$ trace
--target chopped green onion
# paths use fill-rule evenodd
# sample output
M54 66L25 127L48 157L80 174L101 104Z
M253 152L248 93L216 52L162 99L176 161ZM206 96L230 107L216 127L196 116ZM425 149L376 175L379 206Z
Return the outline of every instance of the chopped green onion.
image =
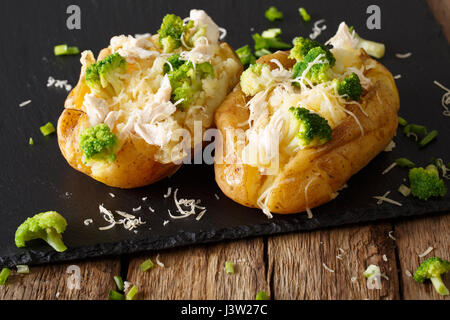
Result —
M406 120L404 118L400 117L398 117L398 121L399 125L400 125L404 127L408 124Z
M154 267L154 263L150 260L152 259L147 259L149 260L145 260L140 266L141 271L144 272L145 272Z
M68 55L74 55L79 54L80 51L79 51L78 47L69 47L68 45L64 44L62 45L58 45L54 47L54 52L55 56Z
M1 272L0 273L0 285L5 285L6 282L11 272L12 271L8 268L3 268Z
M413 124L409 124L405 126L404 130L403 130L405 134L413 133L418 134L426 135L427 133L427 129L426 127L422 125Z
M400 192L403 196L408 197L411 193L411 189L405 185L403 184L398 188L398 192Z
M262 49L255 51L255 56L258 57L258 58L272 53L272 52L266 49Z
M126 295L126 300L134 300L134 298L138 292L136 285L133 285L133 286L128 292Z
M33 146L34 145L34 141L32 137L30 137L29 140L29 145Z
M125 296L122 294L114 290L110 290L109 295L109 300L125 300Z
M116 284L118 290L120 291L124 291L124 283L122 279L122 277L118 276L114 276L114 280Z
M269 298L266 292L264 291L259 291L256 296L255 300L269 300Z
M301 7L300 9L299 7L299 12L305 22L309 22L311 19L311 17L303 7Z
M17 265L16 267L17 269L17 273L22 274L28 274L30 271L28 265Z
M261 36L264 38L275 38L280 35L281 35L282 32L280 28L273 28L266 30L261 33Z
M419 144L420 147L424 147L437 137L438 133L438 131L437 130L433 130L420 141Z
M281 20L283 17L284 16L282 12L277 9L276 7L272 6L270 8L265 11L265 16L269 21L273 22L276 20Z
M405 168L414 168L415 166L415 164L411 161L405 158L399 158L395 160L395 163L399 166Z
M233 262L229 261L228 260L225 264L225 272L228 274L233 274L235 273L234 266Z
M41 133L45 136L47 136L55 132L55 128L51 122L49 122L43 126L40 127L40 129Z

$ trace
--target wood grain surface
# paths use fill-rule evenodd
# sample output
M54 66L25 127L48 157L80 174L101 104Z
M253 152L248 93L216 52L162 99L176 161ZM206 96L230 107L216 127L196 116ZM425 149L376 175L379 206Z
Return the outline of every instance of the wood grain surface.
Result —
M124 257L32 268L29 275L12 274L6 286L0 286L0 299L107 299L109 290L114 288L113 276L121 275L139 288L138 299L253 299L259 290L266 290L272 299L442 299L429 284L417 284L407 274L407 270L412 273L424 259L436 255L450 260L450 215L440 215L398 222L390 222L309 232L168 250ZM443 27L444 34L450 40L450 0L427 0L434 14ZM382 279L380 290L369 290L362 273L369 264L377 264L390 280ZM80 273L80 287L70 289L67 283L72 274L66 272L71 265L79 266ZM165 268L157 266L144 273L138 267L148 257L155 262L157 253ZM223 269L226 261L233 261L236 266L236 274L226 275ZM418 257L429 247L435 248L430 254L422 258ZM450 277L446 276L446 283L450 288ZM391 230L395 241L388 236Z

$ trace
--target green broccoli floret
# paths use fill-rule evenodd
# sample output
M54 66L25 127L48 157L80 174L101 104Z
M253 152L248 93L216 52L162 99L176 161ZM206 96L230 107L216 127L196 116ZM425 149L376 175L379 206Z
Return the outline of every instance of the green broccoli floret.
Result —
M332 130L328 123L326 119L317 114L310 112L308 109L299 107L292 107L288 110L293 114L293 119L298 127L298 132L296 136L298 139L301 147L309 147L321 145L331 140L332 136Z
M409 177L411 192L414 196L418 198L423 200L427 200L431 197L442 197L446 195L447 188L443 180L439 179L439 173L437 167L434 165L429 165L425 168L416 168L410 169L409 173Z
M309 71L306 73L305 77L309 79L312 83L314 85L330 80L329 72L331 68L332 64L327 57L327 51L320 47L315 47L308 52L303 61L300 61L295 64L293 71L293 78L295 79L301 76L305 71L308 67L310 63L314 62L321 54L323 56L318 60L325 61L324 63L316 63L310 67Z
M356 101L359 101L363 92L363 89L361 85L359 77L353 72L349 75L349 76L342 80L338 82L337 87L337 91L339 95L344 96L348 99Z
M361 48L365 50L367 54L378 59L381 59L385 54L385 45L382 43L380 43L368 40L362 38L355 32L353 27L350 27L349 30L354 35L355 39L357 39L358 43L357 44L357 48Z
M266 64L261 64L257 63L252 65L246 70L241 74L240 81L241 88L244 93L249 96L254 95L258 92L265 89L267 84L270 80L270 66Z
M110 131L110 128L105 124L99 124L94 127L87 128L81 133L79 141L85 160L96 160L112 162L116 160L116 156L114 152L118 142L118 139L116 135Z
M184 26L182 18L176 15L172 14L167 14L163 19L160 29L158 31L159 37L159 41L163 49L163 53L169 53L180 47L182 45L181 38L182 34L187 30L187 26Z
M166 63L164 64L163 68L164 74L168 73L181 67L185 62L186 61L180 60L180 56L178 54L174 54L168 58Z
M299 14L300 14L304 22L309 22L311 19L311 17L306 10L302 7L301 7L297 10L299 10Z
M257 33L252 36L255 43L254 48L257 51L263 49L274 49L278 50L289 49L292 47L291 45L282 41L278 36L269 38L266 38L261 35Z
M425 280L430 279L435 289L439 294L448 296L449 292L441 278L441 275L450 272L450 262L437 257L433 257L427 259L423 262L421 264L415 272L414 275L414 280L417 282L423 283Z
M271 6L270 8L265 11L265 16L269 21L273 22L276 20L281 20L283 17L284 16L282 12L278 10L275 6Z
M104 89L110 95L115 95L119 94L123 86L121 76L127 72L128 63L119 53L115 53L108 56L102 60L89 66L86 70L85 79L88 86L98 95L102 95Z
M310 39L308 38L298 37L293 40L294 47L291 49L289 58L297 60L297 62L305 61L305 58L312 48L321 47L325 54L327 59L332 67L334 66L336 61L334 56L328 47L319 43L319 42Z
M15 234L15 243L17 247L25 247L27 241L35 239L42 239L45 241L58 252L64 252L67 248L63 242L61 234L65 231L67 224L65 218L55 211L50 211L48 212L40 213L28 219L19 226Z
M251 49L249 45L246 45L236 50L236 54L237 54L243 66L246 67L248 66L256 63L256 58L252 53Z
M172 69L169 67L164 67L164 72L168 74L172 89L172 94L171 101L174 103L182 99L184 100L177 106L183 110L192 104L195 93L199 92L202 88L202 80L208 77L214 78L214 68L211 63L207 62L194 65L192 62L180 60L178 55L173 55L167 60L172 64Z

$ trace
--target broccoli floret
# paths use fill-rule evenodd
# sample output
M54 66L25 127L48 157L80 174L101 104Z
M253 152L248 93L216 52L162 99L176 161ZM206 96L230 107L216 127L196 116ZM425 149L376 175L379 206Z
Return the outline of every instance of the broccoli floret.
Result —
M283 17L284 16L282 12L277 9L276 7L272 6L270 8L265 11L265 16L269 21L273 22L276 20L281 20Z
M65 231L67 224L65 218L55 211L50 211L48 212L40 213L28 219L19 226L15 234L15 243L17 247L25 247L27 241L35 239L42 239L45 241L57 251L62 252L66 250L67 248L63 242L61 234Z
M380 43L368 40L362 38L355 32L353 27L350 27L349 30L354 35L355 39L357 39L358 43L357 44L357 48L361 48L365 50L367 54L378 59L381 59L385 54L385 45L382 43Z
M278 49L276 50L290 49L292 46L289 44L284 42L278 37L266 38L257 33L252 36L255 43L254 48L257 52L257 50L266 49Z
M163 70L168 74L172 89L172 94L171 101L175 103L180 100L183 99L181 103L177 105L181 110L184 110L192 104L195 94L202 89L202 80L209 77L214 78L214 68L211 63L207 62L194 65L192 62L180 60L178 55L174 55L167 60L172 64L172 69L167 65Z
M300 14L304 22L309 22L311 19L311 17L306 10L302 7L301 7L297 10L299 10L299 14Z
M430 279L435 289L439 294L448 296L449 292L441 278L441 275L450 272L450 262L437 257L433 257L425 260L417 269L414 274L414 280L417 282L423 283L425 280Z
M439 173L437 167L434 165L429 165L425 168L414 168L409 171L409 178L411 187L411 191L413 195L423 200L427 200L431 197L445 196L447 189L445 185L444 181L439 178Z
M291 49L289 58L294 59L298 62L304 61L308 53L313 49L317 47L321 47L332 68L334 66L336 61L334 56L328 47L308 38L298 37L293 40L294 47Z
M348 99L356 101L359 101L363 92L363 89L361 85L359 77L353 72L349 75L349 76L342 80L338 82L337 87L337 91L339 95L344 96Z
M164 64L163 68L164 74L171 72L173 70L179 69L185 62L186 61L180 60L180 56L178 54L174 54L168 58L166 63Z
M86 70L85 79L88 86L98 95L102 95L104 89L110 95L118 95L122 89L123 85L121 77L122 74L126 73L128 65L125 59L119 53L115 53L108 56L102 60L89 66Z
M183 24L183 20L179 16L172 14L167 14L163 19L160 29L158 31L159 37L159 41L163 49L164 53L169 53L180 47L182 45L181 38L182 34L186 31L186 27Z
M288 110L292 113L293 119L298 127L298 132L296 135L299 141L300 146L304 148L309 147L321 145L331 140L332 136L332 130L328 123L326 119L317 114L310 112L308 109L299 107L292 107Z
M243 92L247 95L254 95L258 92L265 89L266 84L267 86L267 81L270 81L270 66L266 64L253 64L246 70L241 74L240 81L241 88ZM262 76L264 72L264 76Z
M118 139L116 135L110 131L110 128L105 124L99 124L94 127L87 128L81 133L79 141L85 160L96 160L112 162L115 161L116 157L114 151L118 143Z
M243 66L246 67L252 64L255 64L256 62L256 58L252 53L251 49L249 45L246 45L236 50L236 54L237 54Z
M331 63L327 57L327 51L320 47L316 47L311 49L305 57L304 61L300 61L295 64L293 71L293 78L295 79L301 76L308 67L310 63L317 59L319 55L322 55L321 61L326 61L323 63L316 63L310 67L308 72L306 73L305 77L309 79L314 85L330 80L329 72L331 67Z
M437 167L434 165L429 165L425 168L416 168L410 169L409 173L409 177L411 192L414 196L418 198L423 200L427 200L431 197L442 197L446 195L447 188L443 180L439 179L439 173Z

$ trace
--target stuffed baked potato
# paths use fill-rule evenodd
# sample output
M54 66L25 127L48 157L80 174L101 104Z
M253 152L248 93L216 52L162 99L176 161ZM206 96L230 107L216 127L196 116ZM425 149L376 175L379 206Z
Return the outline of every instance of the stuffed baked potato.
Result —
M102 50L96 60L91 50L83 52L81 60L82 66L79 82L69 95L65 103L65 109L59 118L57 132L60 149L67 162L74 168L110 186L122 188L132 188L150 184L171 174L178 169L183 159L190 158L191 147L202 142L192 139L195 123L199 123L200 133L213 125L213 116L215 111L238 81L243 69L241 62L229 45L220 41L220 29L203 10L191 10L189 18L183 20L176 15L166 15L157 35L118 36L112 38L109 47Z
M289 52L278 52L261 58L242 74L240 83L216 111L215 120L223 138L222 152L216 154L215 173L216 181L226 196L247 207L261 208L270 218L272 213L288 214L306 211L334 199L350 177L363 168L392 141L398 124L399 96L393 77L385 67L368 56L365 51L356 47L354 36L343 22L337 33L328 43L332 45L331 49L316 42L299 37L294 40L295 47Z

